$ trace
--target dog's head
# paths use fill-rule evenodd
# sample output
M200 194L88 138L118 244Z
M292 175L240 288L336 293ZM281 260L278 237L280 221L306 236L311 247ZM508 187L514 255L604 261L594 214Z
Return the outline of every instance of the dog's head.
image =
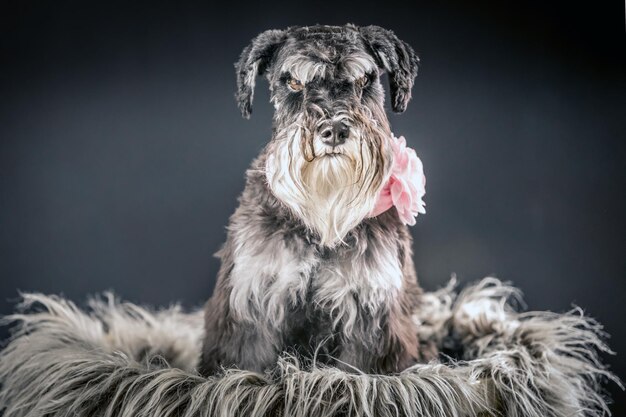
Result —
M238 86L237 101L244 117L250 116L256 75L266 75L271 91L271 101L275 107L273 137L265 151L267 180L273 193L320 236L321 244L328 246L335 245L370 212L389 173L392 155L390 148L391 133L384 109L384 92L378 77L384 72L388 72L392 111L403 112L406 108L417 71L418 58L409 45L400 40L390 31L375 26L361 27L348 25L340 27L330 26L296 27L285 30L269 30L257 36L243 52L236 66Z

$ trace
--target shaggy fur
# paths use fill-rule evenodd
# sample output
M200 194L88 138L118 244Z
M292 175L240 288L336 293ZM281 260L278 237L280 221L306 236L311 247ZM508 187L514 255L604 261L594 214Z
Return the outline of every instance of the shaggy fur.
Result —
M440 354L428 364L416 365L396 375L377 375L345 372L336 368L315 364L305 371L294 357L283 357L273 371L264 374L234 369L225 370L218 376L204 378L195 371L203 331L201 313L184 314L177 306L156 312L109 298L91 301L91 311L85 312L60 297L26 294L19 313L6 318L4 322L15 322L14 335L0 355L0 413L7 417L105 416L110 417L282 416L299 417L337 416L406 417L492 416L533 417L600 416L609 412L599 386L604 379L619 382L601 363L598 354L609 350L602 340L601 326L577 309L564 314L541 312L515 313L508 301L520 296L517 290L494 279L486 279L455 296L451 285L439 291L420 295L419 315L413 317L425 356Z
M246 174L246 186L239 200L240 205L230 219L226 241L218 255L221 261L216 288L206 307L206 334L200 367L203 375L211 375L223 366L262 372L272 367L285 350L309 359L316 353L318 362L370 372L397 372L417 362L419 349L411 317L420 290L412 260L410 234L393 208L374 218L369 217L392 170L392 135L384 107L384 93L379 75L388 72L392 107L397 113L405 110L417 72L417 57L411 47L391 32L375 26L319 26L263 31L244 50L236 65L238 89L237 98L243 116L250 116L256 76L267 77L275 110L271 139Z

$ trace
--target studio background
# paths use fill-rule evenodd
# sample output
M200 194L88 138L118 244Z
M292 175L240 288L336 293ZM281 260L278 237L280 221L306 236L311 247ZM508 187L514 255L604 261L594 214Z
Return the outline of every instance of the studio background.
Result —
M529 308L565 312L575 303L604 324L617 355L607 359L618 376L626 378L626 246L625 45L623 4L608 5L547 2L415 2L410 6L390 1L324 5L311 2L231 4L123 3L103 2L3 2L0 14L0 159L0 315L11 312L19 290L61 294L82 303L88 295L110 290L131 301L154 306L180 302L188 308L199 306L210 296L219 264L212 256L225 238L225 227L244 183L244 170L271 136L271 109L266 81L258 80L252 119L242 120L234 102L235 81L233 63L252 37L265 29L314 24L376 24L393 30L419 53L422 64L406 114L390 116L394 133L405 136L424 163L427 180L427 212L412 229L416 264L422 285L429 290L442 286L454 272L462 284L493 274L523 289ZM615 415L626 415L625 395L612 386Z

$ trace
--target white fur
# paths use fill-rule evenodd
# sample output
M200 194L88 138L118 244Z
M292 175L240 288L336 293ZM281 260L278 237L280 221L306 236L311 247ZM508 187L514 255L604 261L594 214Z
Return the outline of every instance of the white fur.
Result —
M245 230L240 230L236 237L235 257L236 261L230 276L232 287L230 298L230 307L238 319L252 323L260 319L269 322L273 327L277 328L281 325L284 318L285 309L289 306L301 302L308 286L311 273L316 264L315 258L310 250L303 253L297 253L285 245L283 239L277 238L267 242L261 247L256 244L256 240L249 240Z
M296 251L286 245L282 238L269 239L260 247L253 243L257 241L251 238L244 227L235 234L236 247L235 254L236 261L230 275L232 286L229 305L239 320L255 323L262 314L262 320L268 322L275 328L279 328L285 316L285 309L304 301L305 294L313 279L313 302L331 313L335 325L343 321L342 333L350 338L359 308L364 308L370 311L373 315L384 306L390 306L402 285L402 273L396 246L377 245L370 249L377 252L371 256L372 262L368 263L343 262L339 260L322 260L314 255L312 248ZM372 323L373 331L381 323ZM358 295L359 305L354 298Z
M360 307L379 317L376 312L389 308L402 285L402 274L396 247L381 248L367 258L373 262L342 263L338 260L314 261L313 255L301 249L296 253L283 246L277 249L271 241L263 248L251 244L245 228L237 231L235 260L235 267L231 274L233 286L231 294L231 308L246 320L253 322L255 312L265 314L267 321L278 327L283 319L285 306L299 302L310 283L314 287L313 302L331 313L335 325L343 321L342 331L346 337L350 337ZM384 152L385 166L379 166L368 151L362 150L363 132L351 125L349 114L339 112L331 119L320 118L319 124L329 124L340 121L351 127L349 136L345 144L332 148L324 144L319 136L313 136L312 151L303 149L302 144L312 133L308 131L301 116L286 129L276 132L275 140L270 143L265 166L267 182L273 194L313 231L319 235L321 245L333 248L341 244L348 233L368 216L375 204L385 180L377 182L373 178L379 173L389 171L391 152ZM322 125L311 127L319 132ZM315 276L308 276L314 269ZM381 323L373 323L374 329ZM363 63L355 58L356 63Z
M266 163L266 174L269 185L274 195L288 207L311 229L320 235L322 245L332 247L342 242L343 238L370 213L376 202L383 183L378 184L374 187L365 187L362 185L370 183L377 170L386 168L374 166L369 153L362 151L360 144L362 133L352 127L348 140L331 154L329 149L317 136L313 143L316 158L309 163L303 154L301 144L306 133L301 123L296 122L291 129L282 133L275 142Z
M378 251L375 256L371 256L372 263L344 261L337 260L323 265L316 277L314 302L332 313L334 327L343 322L342 331L345 337L350 338L357 319L357 315L360 308L364 308L374 317L380 318L379 312L388 308L392 305L402 285L402 273L398 255L395 247L385 247ZM368 324L373 332L380 330L381 323L373 322Z
M344 67L350 75L349 79L354 80L358 79L367 74L373 73L377 73L378 69L376 64L370 55L360 52L348 55L344 58L342 63Z
M346 56L336 63L332 61L332 57L328 57L328 62L319 62L313 61L307 56L297 54L286 58L281 68L281 72L288 72L294 78L299 80L304 84L316 78L323 78L327 77L328 73L335 71L338 66L347 73L347 79L353 81L369 73L378 72L377 66L371 56L361 52L356 52Z
M328 69L328 65L321 62L315 62L303 55L294 55L286 58L281 68L281 72L288 72L294 78L305 84L313 79L317 77L324 78L325 74Z

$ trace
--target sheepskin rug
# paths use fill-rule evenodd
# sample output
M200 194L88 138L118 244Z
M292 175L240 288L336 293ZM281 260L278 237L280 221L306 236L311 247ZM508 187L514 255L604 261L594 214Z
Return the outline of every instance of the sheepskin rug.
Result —
M491 416L532 417L599 416L609 413L600 385L608 380L620 383L603 365L598 355L609 350L602 340L601 326L578 309L562 314L543 312L518 312L513 307L519 298L519 291L490 277L456 295L452 284L443 289L423 295L422 307L415 317L422 347L439 351L437 360L414 366L396 375L371 375L300 363L297 358L285 356L271 373L262 374L229 368L218 376L204 378L195 371L201 348L203 321L201 312L185 313L178 307L155 311L117 300L109 295L90 301L88 311L83 311L71 302L59 297L25 293L18 313L5 318L5 324L13 323L13 335L0 354L0 414L5 417L100 416L113 417L190 416L291 416L295 417L344 416L386 417L399 416Z

